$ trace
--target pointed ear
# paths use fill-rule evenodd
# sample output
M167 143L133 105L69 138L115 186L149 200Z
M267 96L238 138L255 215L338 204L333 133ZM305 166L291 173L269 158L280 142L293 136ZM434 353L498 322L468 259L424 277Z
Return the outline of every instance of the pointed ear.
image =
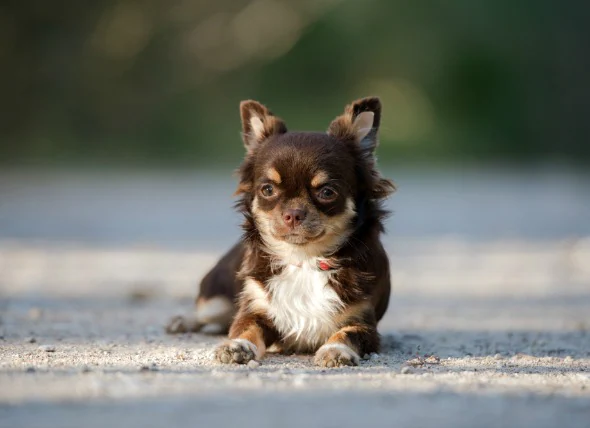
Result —
M368 97L356 101L346 106L344 114L336 118L329 126L328 133L329 134L341 140L351 140L355 142L360 146L362 151L369 154L373 153L378 143L377 135L379 127L381 114L381 103L378 97Z
M245 100L240 103L240 110L242 125L242 137L246 148L249 154L262 142L272 135L285 133L287 130L285 123L279 118L274 116L264 105L252 100Z
M382 177L376 167L376 161L374 152L378 144L378 133L381 115L381 103L378 97L369 97L355 101L346 107L344 113L336 118L330 125L328 130L328 134L340 140L346 141L350 141L359 146L361 154L367 166L368 177L371 198L379 200L384 199L396 190L395 184L391 181Z

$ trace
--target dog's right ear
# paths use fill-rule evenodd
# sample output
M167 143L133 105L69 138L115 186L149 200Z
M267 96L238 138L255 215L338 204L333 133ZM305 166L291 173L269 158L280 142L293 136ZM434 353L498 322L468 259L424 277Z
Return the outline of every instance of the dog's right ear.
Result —
M242 125L242 136L247 152L252 153L259 144L268 138L273 135L286 133L287 129L285 123L279 118L274 116L264 105L252 100L245 100L240 103L240 110Z

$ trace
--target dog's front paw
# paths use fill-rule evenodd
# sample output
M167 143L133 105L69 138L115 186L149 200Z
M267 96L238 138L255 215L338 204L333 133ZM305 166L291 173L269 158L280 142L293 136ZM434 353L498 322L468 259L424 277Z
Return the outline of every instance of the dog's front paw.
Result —
M359 363L359 356L351 348L346 345L337 343L323 345L316 353L314 359L315 364L324 367L330 367L357 366Z
M235 363L242 364L246 364L250 361L256 358L257 347L250 341L243 339L234 339L225 342L216 349L215 356L216 360L222 363L227 364Z

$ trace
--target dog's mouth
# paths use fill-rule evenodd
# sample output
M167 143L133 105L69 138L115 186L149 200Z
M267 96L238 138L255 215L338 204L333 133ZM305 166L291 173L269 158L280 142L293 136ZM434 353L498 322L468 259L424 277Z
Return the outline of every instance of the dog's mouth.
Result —
M325 235L326 231L325 228L318 233L314 235L310 236L306 234L303 234L295 232L291 232L286 234L280 235L275 235L275 238L289 243L294 245L298 245L302 246L319 240Z

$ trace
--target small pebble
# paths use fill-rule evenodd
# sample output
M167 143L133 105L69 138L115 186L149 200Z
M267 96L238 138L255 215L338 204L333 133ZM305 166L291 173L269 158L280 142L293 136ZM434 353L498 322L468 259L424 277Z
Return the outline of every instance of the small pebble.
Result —
M400 373L403 374L412 374L413 372L413 371L410 367L406 366L405 366L401 368Z
M31 367L27 367L25 371L27 373L32 373L36 372L36 369L35 368L30 366Z
M92 371L92 369L90 367L86 366L85 365L82 369L82 373L88 373Z
M424 361L429 364L439 364L440 362L440 357L439 357L435 355L431 355L427 357L426 357Z
M564 363L573 363L574 360L573 359L571 356L566 356L564 359Z
M55 352L56 350L55 346L51 345L42 345L37 348L41 351L48 352L48 353Z
M247 364L248 367L252 369L258 368L261 364L261 363L255 360L250 360Z
M371 353L370 355L370 359L373 360L378 360L380 357L381 356L377 353Z
M417 357L406 361L406 365L407 364L414 367L421 366L425 364L425 362L421 357Z
M500 353L496 353L494 356L494 359L499 360L503 359L503 357Z
M36 341L37 341L35 337L29 337L25 339L25 342L30 343L36 343Z

